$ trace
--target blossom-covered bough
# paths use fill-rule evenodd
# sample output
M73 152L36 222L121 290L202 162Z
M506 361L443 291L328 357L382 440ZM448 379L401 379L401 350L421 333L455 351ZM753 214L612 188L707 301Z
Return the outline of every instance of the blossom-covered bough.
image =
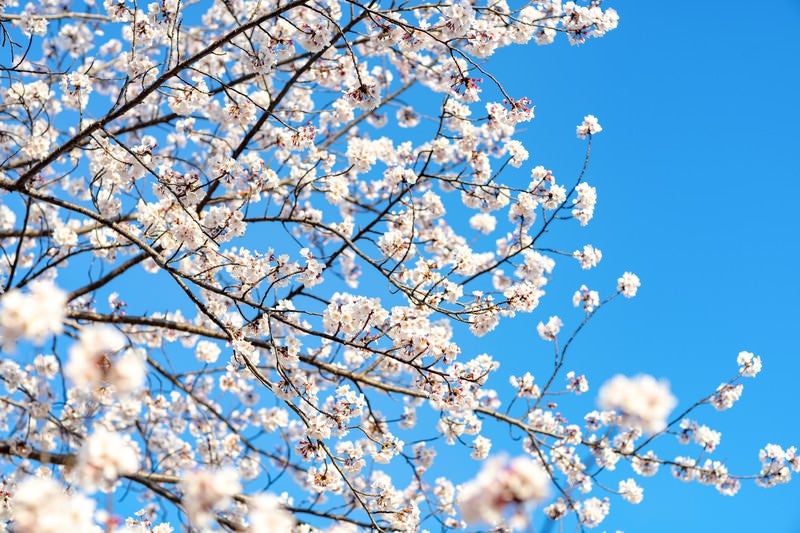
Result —
M600 249L558 250L559 225L587 225L594 214L597 190L586 182L592 136L602 131L598 118L588 114L575 132L587 145L580 175L559 180L514 137L520 125L533 119L533 105L524 95L508 95L486 61L500 47L565 38L577 44L615 29L618 15L598 2L535 1L519 9L503 1L441 3L325 0L152 2L48 0L23 4L0 0L0 282L2 518L13 531L44 533L54 531L168 532L185 527L254 532L522 528L555 520L589 529L601 523L616 500L638 503L644 496L635 476L651 476L663 465L680 479L698 481L733 495L747 476L767 486L785 482L800 465L795 449L769 445L761 451L762 471L737 477L711 457L721 434L687 417L703 405L727 409L742 395L741 379L757 375L762 360L747 351L738 355L739 373L677 416L668 384L647 375L617 376L599 388L596 405L587 395L573 401L591 412L568 421L557 406L589 391L588 379L567 366L571 342L596 312L614 298L635 296L640 279L626 271L605 299L584 284L572 300L585 314L566 336L562 317L542 318L536 331L556 355L520 376L503 375L504 353L475 354L469 338L486 335L515 314L536 313L558 257L590 270L602 259ZM480 463L471 481L441 457L461 453ZM677 457L658 452L667 434L692 447ZM631 476L614 476L621 462L631 463Z

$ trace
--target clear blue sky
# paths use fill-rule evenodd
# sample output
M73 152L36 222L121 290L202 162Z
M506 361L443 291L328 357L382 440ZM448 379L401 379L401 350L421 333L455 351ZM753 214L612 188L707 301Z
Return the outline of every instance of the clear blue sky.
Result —
M582 318L570 305L571 294L583 282L607 295L623 270L636 271L644 285L634 301L618 301L601 311L574 344L566 368L586 373L593 389L579 403L590 410L600 384L615 373L648 373L669 379L682 408L709 393L736 372L736 354L750 349L764 358L764 370L756 380L747 380L742 400L729 412L701 409L695 419L724 433L715 457L726 461L732 473L758 473L757 451L766 444L800 445L800 418L792 394L800 364L793 329L800 289L793 281L797 224L793 206L780 201L800 194L795 158L800 140L797 60L800 48L791 31L768 29L779 20L786 29L800 24L800 1L784 0L771 3L768 12L754 13L753 5L745 2L674 4L620 0L607 3L620 11L621 28L579 47L570 47L563 38L550 47L513 47L491 58L488 66L514 97L528 96L536 106L536 118L521 137L532 156L522 170L541 164L553 170L561 183L571 183L581 164L586 143L575 139L575 127L586 113L596 114L605 130L595 138L588 181L599 190L598 210L587 229L565 233L561 226L547 244L570 251L590 242L605 253L599 268L582 272L574 261L561 258L540 309L502 324L494 334L473 341L468 334L458 337L467 356L487 351L503 363L502 375L532 371L541 384L551 366L550 346L538 339L534 325L557 312L570 328ZM637 479L645 489L645 501L635 506L613 497L611 514L597 531L694 533L712 531L791 533L800 531L800 481L765 491L746 481L736 498L723 497L713 487L680 483L664 469L656 478ZM441 446L434 475L448 475L458 482L466 480L480 467L461 450ZM485 434L495 439L499 453L505 429L487 422ZM485 82L485 101L498 100ZM687 456L698 452L694 446L682 450ZM619 470L626 478L630 471L622 465ZM566 532L576 523L569 518Z
M787 446L800 444L800 418L795 395L800 364L796 333L800 295L796 275L798 221L791 198L800 195L800 178L796 163L800 142L800 48L794 30L800 23L800 1L782 0L759 6L751 2L642 2L624 0L607 3L620 11L620 29L576 49L563 42L546 48L513 49L502 54L493 70L515 97L527 94L536 105L536 116L524 138L533 163L553 168L563 181L579 168L583 145L574 140L574 127L587 112L597 115L605 130L595 139L589 181L598 188L599 202L594 221L576 238L604 250L602 265L590 273L559 266L540 312L555 308L584 280L607 293L619 273L632 269L644 282L638 298L604 308L575 346L570 365L587 373L594 390L615 371L668 377L682 407L710 392L736 371L735 356L743 348L762 355L765 370L754 380L747 380L742 400L730 411L701 410L698 420L724 433L716 456L727 461L732 473L756 473L758 449L770 442ZM722 497L711 487L680 483L663 470L657 477L643 480L645 499L638 507L613 499L611 517L599 529L631 532L800 531L800 481L765 491L746 481L737 498ZM518 334L533 337L538 314L507 329L508 350L518 349ZM521 352L520 359L535 359L538 348Z
M645 373L668 378L682 408L708 393L736 372L736 353L750 349L763 357L764 369L756 380L746 380L743 398L730 412L701 409L696 419L724 433L715 457L725 460L733 473L757 473L757 451L767 443L800 446L800 415L794 395L800 364L800 352L794 340L800 290L795 280L798 224L791 198L800 195L800 176L794 161L800 153L800 46L794 33L800 22L800 0L778 0L759 6L751 2L651 2L619 0L609 2L621 15L620 29L580 47L570 47L563 38L553 46L505 49L491 59L490 68L514 97L528 96L536 106L536 118L521 137L532 154L524 169L540 164L553 169L560 182L569 184L581 165L585 143L575 139L575 127L586 113L596 114L605 130L595 138L588 181L598 189L599 201L595 217L586 229L559 239L560 229L549 244L570 250L589 243L601 249L605 257L597 269L585 273L571 260L561 259L541 307L532 315L505 322L493 336L463 343L473 354L488 350L504 364L503 375L532 371L541 383L552 359L547 345L537 338L535 324L558 312L569 327L581 319L569 304L572 292L583 282L607 295L622 272L630 269L641 277L643 286L634 301L618 301L600 312L576 342L566 368L586 373L593 388L583 404L590 408L600 384L616 372ZM597 531L694 533L710 531L800 533L800 476L791 484L767 490L746 481L737 498L721 497L713 487L680 483L664 470L655 478L641 480L646 499L636 507L613 497L611 515ZM456 481L469 469L449 466ZM448 447L438 449L446 471Z

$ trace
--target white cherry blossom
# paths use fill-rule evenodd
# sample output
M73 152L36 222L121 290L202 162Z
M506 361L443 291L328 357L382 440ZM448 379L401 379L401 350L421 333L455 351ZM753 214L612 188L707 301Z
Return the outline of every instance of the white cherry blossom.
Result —
M666 427L668 417L673 408L677 405L677 401L670 391L668 383L664 381L659 381L648 375L639 375L632 378L618 374L600 388L598 403L603 408L617 411L621 417L620 424L624 426L638 428L647 433L657 433Z
M559 143L558 151L529 143L538 116L553 111L504 82L496 56L515 48L559 41L587 45L618 27L613 1L451 2L1 2L4 41L12 55L0 87L0 531L169 533L184 528L259 532L472 529L525 530L549 518L559 530L600 527L616 502L644 503L641 478L656 475L663 467L685 482L698 482L730 496L751 479L765 488L789 481L800 460L792 443L768 444L758 453L761 467L739 474L719 459L723 433L697 420L710 403L717 410L732 408L744 390L741 382L760 373L762 361L745 350L718 389L685 400L685 416L670 418L677 402L666 383L646 375L611 377L599 390L594 411L589 381L615 375L615 355L578 339L605 305L627 305L641 281L631 271L609 279L603 265L612 258L599 228L587 228L598 206L598 188L613 191L614 174L597 176L592 141L604 128L588 113L575 132L584 142L560 138L554 128L548 142ZM656 455L657 442L676 437L689 450L678 458ZM536 74L542 63L527 48L516 48ZM560 161L552 157L578 149L576 161ZM604 366L581 366L599 353ZM456 460L463 468L445 472L441 465Z

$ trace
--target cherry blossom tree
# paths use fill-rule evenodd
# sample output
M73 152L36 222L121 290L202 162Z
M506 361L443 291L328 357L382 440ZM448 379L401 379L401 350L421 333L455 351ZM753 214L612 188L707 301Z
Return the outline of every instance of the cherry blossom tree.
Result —
M491 55L500 48L567 40L576 46L615 29L619 16L600 2L533 1L518 9L503 0L430 3L326 0L104 1L45 0L21 5L15 0L0 0L0 290L2 513L4 528L22 532L168 532L180 529L262 532L316 531L521 530L531 526L592 528L601 524L612 506L643 501L638 476L671 475L733 495L746 477L765 487L786 482L800 466L795 448L770 444L760 451L761 472L734 475L713 455L721 434L694 420L694 412L729 409L742 394L742 382L761 371L761 358L742 350L728 380L678 413L668 382L649 375L618 375L592 392L588 379L568 363L572 342L603 305L636 295L641 280L628 271L598 290L577 282L573 300L581 320L546 315L539 307L557 262L577 261L584 270L596 267L603 254L591 244L574 251L559 248L559 227L589 225L598 196L588 181L592 138L603 131L597 117L588 114L575 130L586 151L579 175L557 177L515 137L535 113L527 96L508 94L491 69ZM541 320L528 342L551 357L523 375L504 374L505 353L476 353L470 341L518 315ZM436 459L461 452L475 467L442 475ZM665 454L664 441L686 445L679 456ZM581 414L570 420L558 406L572 403ZM631 476L615 471L628 462Z

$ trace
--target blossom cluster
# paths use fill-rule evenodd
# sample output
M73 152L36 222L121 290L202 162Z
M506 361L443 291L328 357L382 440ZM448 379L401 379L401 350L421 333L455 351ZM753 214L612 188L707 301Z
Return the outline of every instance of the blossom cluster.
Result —
M525 456L512 459L494 458L486 461L481 471L476 478L460 488L459 504L462 509L462 515L468 523L482 522L494 526L500 525L503 521L503 515L508 512L519 515L512 520L520 525L525 523L527 512L526 506L543 500L549 495L550 483L545 470L531 458Z

